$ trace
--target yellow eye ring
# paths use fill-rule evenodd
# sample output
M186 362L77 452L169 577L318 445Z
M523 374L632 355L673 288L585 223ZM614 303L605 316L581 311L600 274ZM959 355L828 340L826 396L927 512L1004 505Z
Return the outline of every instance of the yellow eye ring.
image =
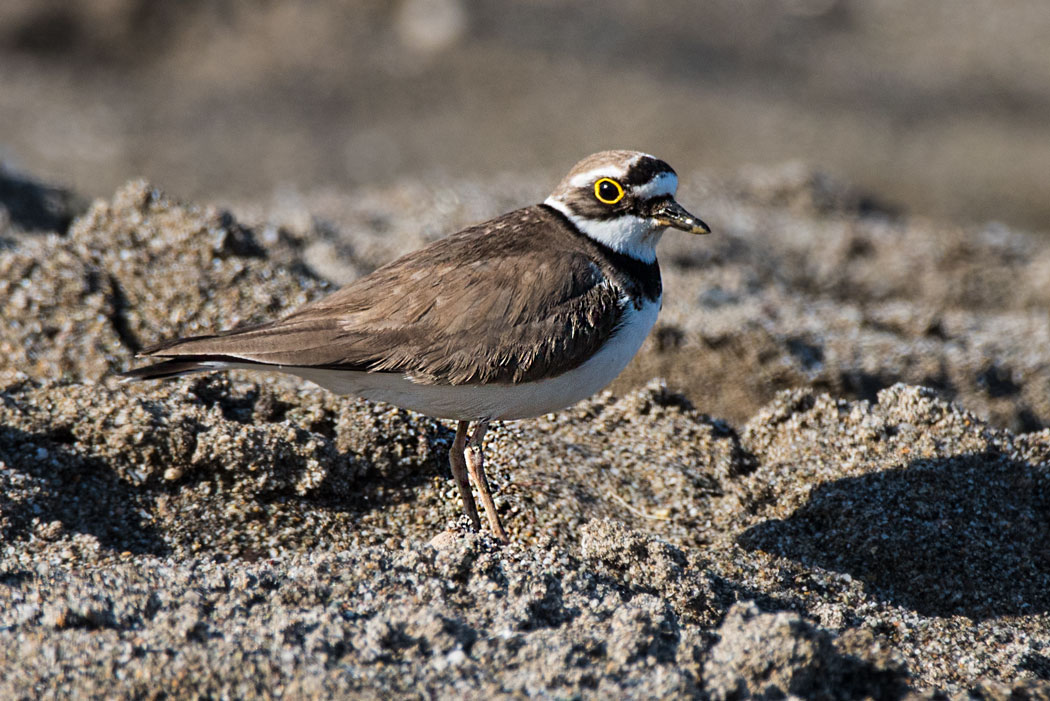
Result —
M595 197L601 202L605 204L612 205L617 203L624 198L625 192L622 186L617 182L610 178L601 178L595 182L594 189Z

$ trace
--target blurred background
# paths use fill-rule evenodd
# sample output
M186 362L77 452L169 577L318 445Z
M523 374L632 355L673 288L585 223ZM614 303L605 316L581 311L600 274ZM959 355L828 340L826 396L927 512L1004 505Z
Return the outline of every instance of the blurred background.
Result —
M653 151L683 171L734 172L747 165L800 160L847 180L910 212L965 221L1000 221L1035 230L1050 230L1050 6L1043 0L777 0L555 2L551 0L249 1L229 0L5 0L0 6L0 160L6 168L92 196L108 194L130 177L143 176L180 198L214 202L269 195L283 188L345 187L450 174L470 178L527 170L561 174L581 156L606 147Z

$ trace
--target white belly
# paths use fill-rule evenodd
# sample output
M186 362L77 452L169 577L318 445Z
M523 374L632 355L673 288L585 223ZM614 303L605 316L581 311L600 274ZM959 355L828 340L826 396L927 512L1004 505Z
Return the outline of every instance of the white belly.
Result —
M618 376L636 354L655 322L660 308L660 299L637 310L629 304L621 327L594 356L578 367L556 377L521 385L499 384L475 385L437 385L416 383L404 375L389 373L368 373L284 366L279 371L297 375L337 394L350 394L376 401L381 401L437 418L464 420L513 420L538 416L567 407L600 391ZM261 369L256 366L241 366L250 369ZM237 367L233 363L222 367Z

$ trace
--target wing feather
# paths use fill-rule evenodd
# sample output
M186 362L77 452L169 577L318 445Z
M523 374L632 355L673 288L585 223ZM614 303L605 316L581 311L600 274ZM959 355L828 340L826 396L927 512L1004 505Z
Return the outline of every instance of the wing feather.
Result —
M196 357L273 365L405 373L420 382L446 384L515 383L552 377L581 365L618 329L624 310L624 293L565 232L560 232L544 211L536 207L515 211L485 226L468 229L400 259L322 299L310 303L278 321L219 334L164 343L142 352L149 357L191 361Z

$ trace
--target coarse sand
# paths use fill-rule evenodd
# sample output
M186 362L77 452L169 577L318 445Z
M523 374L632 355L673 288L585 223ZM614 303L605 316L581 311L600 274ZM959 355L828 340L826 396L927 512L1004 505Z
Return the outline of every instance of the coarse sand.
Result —
M172 335L203 332L276 315L439 235L512 206L496 181L427 188L412 182L345 195L320 192L293 201L243 203L228 211L177 204L147 183L133 182L51 231L0 225L0 698L333 697L561 697L1050 698L1050 242L1002 227L963 228L891 214L842 184L794 166L717 179L696 173L678 198L717 230L703 239L667 236L661 250L666 292L662 320L635 363L610 391L552 416L500 425L486 436L487 467L511 545L468 531L446 462L453 426L395 408L331 394L284 376L247 373L196 376L165 383L121 384L112 373L132 366L135 349ZM25 186L17 196L67 206L54 188Z

